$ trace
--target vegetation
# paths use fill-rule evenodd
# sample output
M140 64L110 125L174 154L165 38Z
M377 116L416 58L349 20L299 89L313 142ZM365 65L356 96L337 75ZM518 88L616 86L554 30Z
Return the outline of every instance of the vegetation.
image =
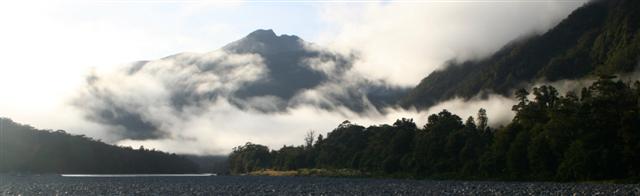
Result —
M185 157L196 164L199 169L197 173L212 173L222 175L229 175L228 158L226 155L180 155Z
M146 149L141 146L137 150L130 147L120 147L106 144L81 135L71 135L61 130L54 131L38 130L30 126L18 124L6 118L0 118L0 173L93 173L97 174L132 173L194 173L198 171L197 165L184 157L159 151Z
M231 173L246 173L263 170L299 170L303 168L330 169L349 169L378 176L385 176L475 179L583 181L615 179L637 179L640 175L640 82L627 83L604 76L588 87L581 89L580 93L570 92L561 96L553 86L541 86L533 89L531 93L523 89L517 91L516 97L520 102L512 108L516 115L510 123L497 129L487 126L488 118L484 109L480 109L476 118L470 116L465 120L445 110L428 117L428 123L419 129L412 119L399 119L392 125L382 125L365 127L345 121L324 138L321 134L313 141L313 133L308 135L304 146L285 146L278 150L270 150L265 146L250 143L233 149L229 159Z
M270 169L253 171L249 173L249 175L264 176L312 176L333 177L355 177L370 176L370 174L364 173L358 170L350 169L330 169L308 168L302 168L295 170L276 170Z
M632 0L600 0L591 2L573 12L564 20L546 33L519 40L505 46L494 54L483 59L459 62L451 61L445 69L433 72L421 81L401 102L403 106L408 107L427 108L438 102L456 97L471 98L483 92L492 92L504 95L509 95L513 89L523 88L523 84L535 82L539 80L554 81L565 79L574 79L602 74L627 73L634 71L638 65L640 48L640 1Z

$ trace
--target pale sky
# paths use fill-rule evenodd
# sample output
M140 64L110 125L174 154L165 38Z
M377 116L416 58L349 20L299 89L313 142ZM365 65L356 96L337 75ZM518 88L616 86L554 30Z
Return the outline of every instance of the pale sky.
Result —
M569 1L358 1L165 1L158 0L118 1L15 1L0 2L0 116L43 129L64 129L71 133L82 134L126 145L143 144L163 150L188 153L223 153L247 140L277 146L302 142L303 133L311 129L327 132L346 118L357 119L364 125L387 123L401 117L424 118L427 114L403 111L375 118L366 118L326 112L318 113L308 108L299 108L286 114L272 115L254 115L234 110L236 117L228 127L242 130L236 133L216 132L215 138L235 138L219 145L205 146L205 141L186 145L180 141L114 141L103 126L84 119L70 103L84 84L86 76L91 73L114 69L119 65L139 60L152 60L182 52L203 52L212 51L257 29L272 29L278 34L292 34L338 51L358 50L363 57L355 65L355 70L374 79L383 79L402 86L413 86L435 69L439 69L443 62L452 58L467 59L480 58L490 54L511 40L534 33L543 33L585 2L581 0ZM283 137L277 140L255 133L266 125L273 124L286 128L273 131ZM477 108L465 108L453 100L447 106L458 108L460 112L473 113ZM243 125L244 119L255 119L265 124ZM284 119L294 117L305 124L287 124ZM216 123L196 119L198 125ZM197 137L203 131L194 131L192 136ZM416 119L420 124L424 120Z
M87 74L96 69L106 69L121 64L139 60L156 59L181 52L204 52L214 50L228 43L239 39L254 30L262 28L276 29L278 33L295 34L310 40L315 39L319 28L323 25L318 13L317 5L308 3L251 3L231 1L36 1L7 1L0 6L0 51L3 57L0 66L0 116L5 116L22 123L28 123L37 127L55 129L73 129L85 127L71 125L57 126L62 120L75 122L78 118L66 116L72 108L68 108L67 102L84 80Z

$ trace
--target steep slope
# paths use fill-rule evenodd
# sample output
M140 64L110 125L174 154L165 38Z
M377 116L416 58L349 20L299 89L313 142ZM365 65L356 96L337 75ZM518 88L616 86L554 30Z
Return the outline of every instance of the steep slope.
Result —
M198 165L184 157L159 151L140 148L136 150L129 148L114 146L79 135L70 135L61 130L55 131L39 130L27 125L18 124L9 119L0 117L0 173L90 173L146 173L193 173L198 172Z
M236 54L259 54L263 59L268 71L267 76L257 82L250 83L234 93L235 98L244 99L249 99L253 97L274 96L284 100L290 100L303 91L320 87L325 84L338 82L335 78L343 79L342 74L352 68L353 57L341 55L315 46L294 35L276 35L272 29L265 30L261 29L253 32L241 39L224 46L222 50ZM408 91L403 88L395 87L384 84L378 84L374 81L369 81L363 76L357 79L362 83L350 89L351 93L331 97L334 103L330 104L344 106L359 113L366 109L368 103L362 101L363 96L376 107L380 108L394 103ZM329 109L334 106L326 105L319 106ZM330 63L333 67L320 67ZM243 107L242 103L237 105Z
M593 75L632 72L637 65L640 52L640 2L631 0L605 0L591 2L576 10L554 28L543 34L534 36L508 44L491 56L484 59L461 62L450 62L444 70L435 71L425 78L401 101L404 107L415 106L419 108L428 107L438 102L456 97L470 98L482 92L492 92L507 95L514 89L535 81L555 81L563 79L574 79Z
M366 114L392 104L405 95L409 88L393 86L381 81L371 80L362 75L350 71L354 56L339 54L304 41L297 36L285 35L277 35L271 30L257 30L240 39L225 46L220 49L205 53L182 53L155 60L134 62L112 73L97 73L90 76L85 90L75 101L76 106L85 112L88 119L111 127L124 138L133 139L152 139L170 137L168 129L175 129L169 121L180 122L227 104L236 109L253 112L270 113L286 112L293 108L308 106L329 111L338 110L349 110L355 113Z
M240 40L231 43L222 48L223 50L239 54L258 54L263 58L268 69L268 79L264 80L260 82L252 83L236 92L237 97L244 98L258 96L273 95L281 98L288 99L294 96L299 89L311 88L316 86L328 78L319 70L315 70L308 66L303 65L304 59L317 57L320 52L307 50L304 47L304 41L296 36L283 35L278 36L271 30L256 30ZM342 60L345 62L336 66L349 66L347 60ZM339 55L334 58L344 58Z

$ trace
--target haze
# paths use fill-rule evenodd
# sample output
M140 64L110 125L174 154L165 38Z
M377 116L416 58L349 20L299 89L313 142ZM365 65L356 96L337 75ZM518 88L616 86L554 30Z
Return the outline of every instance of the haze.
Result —
M186 1L10 1L0 6L0 52L4 57L0 66L0 116L41 128L62 129L75 134L84 134L115 144L192 154L226 154L234 147L249 141L278 148L285 144L301 144L304 134L310 130L325 134L346 119L362 125L389 123L401 117L414 118L418 125L424 125L427 116L444 108L462 116L474 115L480 107L486 107L492 124L509 121L513 115L507 106L514 103L510 98L493 95L487 100L474 99L466 102L460 99L446 101L427 110L402 109L393 105L376 106L366 95L354 95L365 100L362 108L354 107L337 99L356 89L381 86L396 89L413 87L423 78L452 59L463 60L481 58L494 52L509 41L548 30L586 1L360 1L356 2L316 1ZM336 70L337 62L309 58L306 65L325 74L319 85L309 89L295 88L287 99L264 96L253 100L250 105L237 103L231 93L245 85L244 81L255 81L264 66L263 56L254 54L231 56L220 53L220 48L259 29L271 29L278 35L294 35L311 44L305 47L347 58L349 68ZM173 72L183 61L162 59L179 53L190 58L225 61L234 68L243 65L248 67L237 71L237 77L220 79L222 86L210 86L205 91L224 98L199 100L185 109L177 109L164 104L172 99L165 92L174 92L181 85L171 86L171 81L197 80L191 84L211 84L210 75L202 75L198 72ZM89 91L92 87L109 90L108 99L118 104L129 103L152 129L148 135L127 134L127 125L93 117L91 108L103 109L105 98ZM141 59L156 63L140 75L125 75L122 71ZM94 76L101 79L99 84L92 86L91 80ZM281 102L285 104L273 106L265 104Z

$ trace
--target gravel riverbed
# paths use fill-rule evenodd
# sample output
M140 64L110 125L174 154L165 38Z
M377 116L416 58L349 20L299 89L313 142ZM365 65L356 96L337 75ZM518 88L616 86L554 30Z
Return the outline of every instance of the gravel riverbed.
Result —
M399 180L392 179L367 179L345 178L305 177L232 176L185 177L63 177L56 175L34 176L18 176L0 175L0 195L510 195L640 195L640 185L636 184L625 185L615 184L521 182L458 181Z

